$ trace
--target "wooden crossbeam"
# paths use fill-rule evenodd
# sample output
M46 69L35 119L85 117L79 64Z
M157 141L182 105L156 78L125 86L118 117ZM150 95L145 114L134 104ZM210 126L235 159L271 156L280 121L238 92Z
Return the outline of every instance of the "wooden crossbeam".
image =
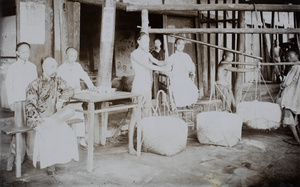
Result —
M104 5L103 4L103 0L67 0L73 2L77 2L81 3L90 4L100 6ZM116 2L116 7L117 9L126 10L126 7L130 4L128 3Z
M192 34L205 34L214 33L241 34L290 34L300 34L300 28L289 28L285 29L269 28L223 28L177 28L173 29L167 28L155 29L149 28L149 33L166 34L172 33L173 34L191 33Z
M211 47L218 48L216 49L221 49L227 51L233 52L234 53L239 54L252 58L260 60L263 60L263 58L261 57L248 54L235 50L231 49L216 45L210 44L208 43L195 40L183 37L174 35L169 35L175 37L175 38L179 38L189 41L200 44L205 45Z
M270 66L285 65L300 65L300 62L275 62L277 63L273 62L228 62L224 61L221 63L228 64L244 65L260 66Z
M300 12L300 5L275 4L165 4L163 5L127 5L126 7L126 11L130 12L139 11L146 9L149 11L175 11L173 10L180 11L226 11L224 10L231 11L267 11L288 12Z

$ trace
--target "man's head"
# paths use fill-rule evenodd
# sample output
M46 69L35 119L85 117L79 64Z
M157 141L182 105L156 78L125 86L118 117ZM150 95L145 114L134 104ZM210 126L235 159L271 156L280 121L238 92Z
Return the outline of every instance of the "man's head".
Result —
M232 62L234 58L234 57L233 53L229 51L225 51L223 55L223 61Z
M289 62L298 62L299 60L299 55L296 51L292 50L290 50L286 52L286 60Z
M75 48L71 47L69 47L68 49L67 47L66 54L67 54L66 59L67 57L67 62L72 63L76 62L78 54L77 50Z
M42 64L43 72L43 74L48 78L57 76L56 75L56 73L58 64L56 60L53 58L49 57L45 59Z
M154 45L156 49L160 49L161 47L161 40L158 38L157 37L154 41Z
M143 49L144 50L149 51L149 40L150 42L149 35L147 33L143 32L142 31L139 35L139 36L137 40L138 45L139 43L139 47Z
M182 39L178 38L177 40L176 38L175 45L175 46L177 50L178 51L182 52L184 49L185 45L185 41Z
M28 60L28 59L30 55L30 51L31 47L30 44L29 44L25 42L21 42L17 44L16 49L16 53L17 57L25 61Z

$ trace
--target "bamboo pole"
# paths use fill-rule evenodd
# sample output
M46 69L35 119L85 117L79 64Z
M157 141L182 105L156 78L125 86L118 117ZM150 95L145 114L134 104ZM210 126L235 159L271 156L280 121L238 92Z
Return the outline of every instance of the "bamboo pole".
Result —
M259 60L263 60L263 58L257 56L251 55L235 50L234 50L227 48L211 44L195 40L179 36L174 35L170 35L176 38L180 38L185 40L197 43L211 47L212 47L228 51L239 54L249 57L254 58Z
M203 34L220 33L224 33L231 34L229 33L244 34L300 34L300 28L288 28L284 29L268 28L263 28L265 29L259 28L172 28L166 28L156 29L150 28L148 33L165 34L170 34L168 33L176 34L187 33L196 34L198 33Z
M131 12L135 12L140 11L144 9L146 9L150 11L225 11L223 10L232 11L268 11L289 12L293 12L291 11L299 12L300 10L300 5L296 5L276 4L259 4L258 6L254 4L183 4L185 5L179 4L168 4L164 5L127 5L126 7L126 11Z

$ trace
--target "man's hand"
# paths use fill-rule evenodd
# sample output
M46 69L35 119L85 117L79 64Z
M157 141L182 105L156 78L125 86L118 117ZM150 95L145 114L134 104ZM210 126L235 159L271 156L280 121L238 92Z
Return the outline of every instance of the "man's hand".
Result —
M56 104L56 107L57 111L58 111L65 106L65 100L59 99L58 100Z

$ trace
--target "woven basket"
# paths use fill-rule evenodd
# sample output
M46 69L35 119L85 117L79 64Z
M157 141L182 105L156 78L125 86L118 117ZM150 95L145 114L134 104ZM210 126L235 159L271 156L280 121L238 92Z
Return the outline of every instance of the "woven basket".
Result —
M148 152L159 154L165 156L171 156L176 154L184 150L186 146L187 141L188 127L186 123L181 119L177 117L167 116L154 116L152 117L148 117L141 120L142 131L143 141L143 151Z
M197 115L197 137L199 142L203 144L207 144L224 146L228 146L230 147L238 143L241 138L242 120L238 115L230 113L224 112L202 112Z

